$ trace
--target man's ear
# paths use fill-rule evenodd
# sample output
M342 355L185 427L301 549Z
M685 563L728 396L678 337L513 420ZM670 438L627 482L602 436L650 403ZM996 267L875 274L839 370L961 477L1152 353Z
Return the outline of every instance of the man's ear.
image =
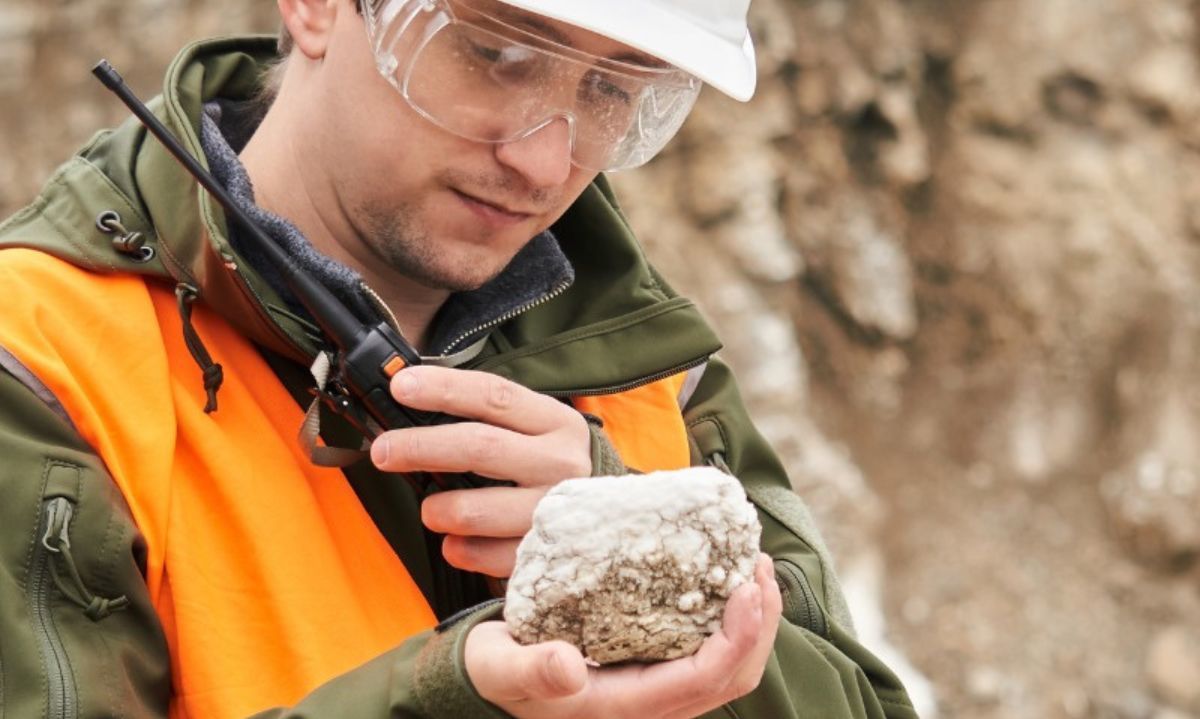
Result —
M319 59L324 56L332 33L339 4L347 4L347 0L277 0L282 22L291 36L294 47L311 59Z

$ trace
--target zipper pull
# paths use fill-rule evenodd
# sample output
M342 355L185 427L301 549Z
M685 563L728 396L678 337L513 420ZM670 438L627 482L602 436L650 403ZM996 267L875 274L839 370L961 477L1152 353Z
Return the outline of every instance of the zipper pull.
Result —
M73 514L73 507L70 501L64 497L56 497L47 502L46 517L46 531L41 541L44 547L53 553L59 553L62 547L70 549L70 541L68 531L69 524Z
M126 608L130 601L123 595L110 599L93 594L84 583L70 550L69 524L73 515L73 504L68 498L59 496L51 499L46 503L46 530L41 542L46 549L59 557L48 557L51 579L66 598L84 610L84 614L94 621L99 621L112 613ZM58 564L61 560L71 586L60 576Z

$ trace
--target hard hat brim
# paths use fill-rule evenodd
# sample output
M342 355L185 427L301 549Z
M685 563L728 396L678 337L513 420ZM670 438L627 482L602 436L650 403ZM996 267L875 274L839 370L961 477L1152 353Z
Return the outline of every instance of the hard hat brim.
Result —
M645 0L501 0L506 4L600 34L658 58L694 75L723 93L739 101L747 101L752 97L756 84L755 60L752 41L747 31L739 41L720 35L703 26L685 14Z

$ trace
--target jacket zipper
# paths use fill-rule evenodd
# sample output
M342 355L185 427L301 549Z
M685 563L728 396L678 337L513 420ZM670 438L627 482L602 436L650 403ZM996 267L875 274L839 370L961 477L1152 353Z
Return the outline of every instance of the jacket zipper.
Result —
M706 354L702 356L665 370L650 375L626 382L603 387L584 390L554 390L542 392L550 397L563 398L608 395L635 389L692 369L708 362L711 355Z
M784 558L773 563L784 602L784 614L790 620L823 637L827 637L828 626L815 592L801 569L793 563ZM707 455L706 463L730 475L734 475L724 459L724 448Z
M547 293L532 301L503 314L499 317L475 327L461 334L444 348L443 354L450 354L457 345L469 337L481 331L495 327L516 317L559 296L571 286L572 282L568 281L562 281Z
M637 388L694 368L706 363L711 355L706 354L669 369L631 381L605 387L586 390L549 391L544 393L550 396L560 398L605 395ZM475 327L461 334L447 346L443 354L450 354L456 345L472 335L502 324L559 296L573 284L565 280L537 299L503 314L499 317ZM378 294L366 282L361 282L360 287L394 330L403 336L397 320L394 314ZM256 297L239 273L235 273L244 289ZM294 348L301 349L286 333L280 332ZM255 303L261 314L274 324L267 313L261 309L261 303Z
M776 571L785 594L785 604L797 614L798 624L820 636L826 637L827 626L814 592L800 569L785 559L776 563Z
M47 541L52 535L65 542L73 508L69 500L60 496L49 499L44 504L43 520L39 525L40 540L34 543L34 551L31 593L31 602L35 623L38 628L39 646L48 679L48 717L55 719L77 716L77 691L65 649L51 615L51 600L53 583L51 576L51 548Z
M402 337L405 337L394 314L378 294L364 282L360 282L360 288L367 296L371 300L375 307L385 318L390 327Z

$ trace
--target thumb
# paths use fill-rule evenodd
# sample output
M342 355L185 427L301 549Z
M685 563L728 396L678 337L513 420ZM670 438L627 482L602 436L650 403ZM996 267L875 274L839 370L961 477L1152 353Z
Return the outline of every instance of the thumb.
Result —
M547 700L570 696L582 690L587 680L587 668L580 654L575 648L564 642L556 641L523 648L529 656L518 679L522 685L526 699Z
M582 690L587 682L587 666L578 650L566 642L556 641L523 646L513 640L502 622L485 622L472 629L467 639L465 654L467 672L480 695L493 703L516 702L530 700L546 700L570 696Z

